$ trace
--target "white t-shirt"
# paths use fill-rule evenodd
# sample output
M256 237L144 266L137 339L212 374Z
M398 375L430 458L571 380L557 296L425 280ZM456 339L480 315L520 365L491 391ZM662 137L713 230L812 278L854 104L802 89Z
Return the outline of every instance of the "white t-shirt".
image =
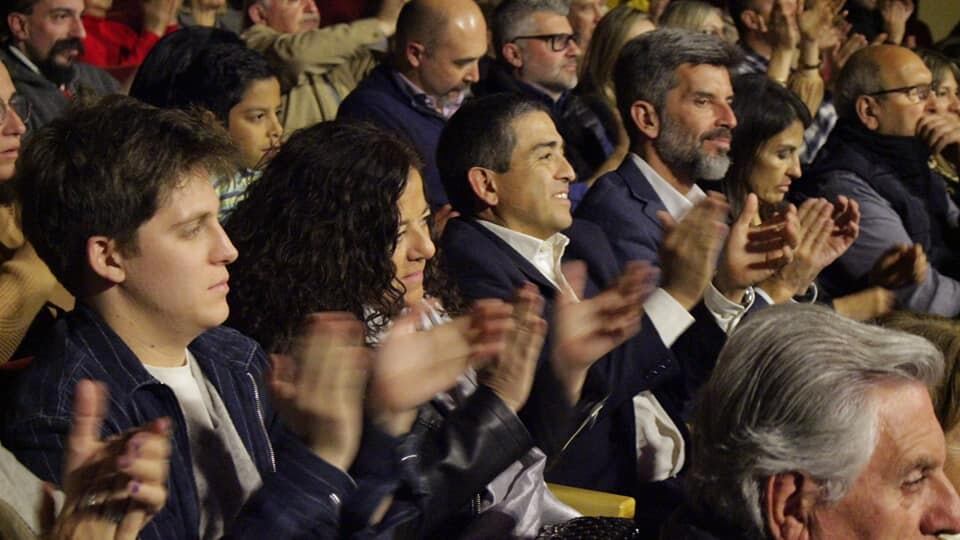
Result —
M174 392L186 422L198 499L198 508L200 515L200 537L204 539L221 538L225 532L225 524L231 523L246 500L262 483L260 475L241 440L220 396L203 374L192 355L187 350L184 366L170 368L144 365L148 372Z

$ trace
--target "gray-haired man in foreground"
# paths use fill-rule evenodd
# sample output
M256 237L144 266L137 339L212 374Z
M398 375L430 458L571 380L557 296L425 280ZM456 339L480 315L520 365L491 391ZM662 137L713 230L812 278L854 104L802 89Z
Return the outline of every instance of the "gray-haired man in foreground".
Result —
M662 538L837 539L907 539L960 530L960 500L943 471L946 444L926 390L942 377L943 359L934 346L922 338L850 321L826 309L805 305L772 307L750 318L729 339L703 392L693 431L695 461L689 479L689 502L668 523Z

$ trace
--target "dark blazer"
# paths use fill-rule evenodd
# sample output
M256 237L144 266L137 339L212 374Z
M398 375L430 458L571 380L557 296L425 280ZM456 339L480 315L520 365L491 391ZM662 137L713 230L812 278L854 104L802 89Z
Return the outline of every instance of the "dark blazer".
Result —
M605 232L620 264L635 260L647 261L659 267L658 253L664 232L656 212L667 209L631 157L627 157L617 169L600 177L588 192L574 213L575 217L592 222Z
M543 353L530 401L520 415L535 438L552 424L557 431L560 418L573 419L574 429L583 427L546 474L549 481L640 497L639 507L650 504L666 503L664 517L679 500L679 486L675 479L652 485L661 487L657 495L651 495L651 484L641 485L637 480L634 419L632 397L645 390L653 390L680 430L686 435L680 413L685 399L683 368L670 350L666 348L649 319L645 317L641 333L599 361L591 369L582 400L595 404L599 392L607 395L603 405L586 425L581 424L582 415L549 417L544 411L562 409L555 396L549 395L550 386L540 379L550 377L547 355ZM473 299L494 297L508 300L524 282L533 282L545 298L548 317L556 296L554 286L525 259L493 233L472 219L457 218L448 223L440 242L447 270L456 280L464 296ZM567 234L573 238L567 252L572 256L585 256L588 268L588 280L585 296L590 297L608 285L621 271L602 233L595 225L576 220ZM661 484L669 484L669 493L665 495ZM551 337L548 329L548 345Z

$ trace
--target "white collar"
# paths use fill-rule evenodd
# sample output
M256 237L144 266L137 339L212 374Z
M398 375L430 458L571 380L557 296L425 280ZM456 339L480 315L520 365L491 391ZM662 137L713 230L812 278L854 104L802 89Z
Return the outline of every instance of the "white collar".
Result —
M561 280L558 276L560 262L570 239L561 233L556 233L544 240L516 231L482 219L476 221L489 230L515 250L538 270L557 288Z
M669 183L642 158L633 152L628 155L640 170L664 205L667 211L675 221L680 221L693 207L697 203L706 198L706 195L700 187L695 184L686 195L681 193Z

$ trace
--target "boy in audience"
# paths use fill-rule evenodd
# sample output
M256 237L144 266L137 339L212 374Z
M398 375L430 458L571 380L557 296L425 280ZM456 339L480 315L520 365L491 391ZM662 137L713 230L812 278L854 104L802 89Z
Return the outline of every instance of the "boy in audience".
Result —
M217 44L200 51L184 74L171 81L174 99L167 106L180 108L201 107L210 111L227 130L239 153L240 172L219 182L216 187L220 197L220 220L224 219L245 194L247 186L259 178L263 167L279 147L283 130L279 117L282 104L281 89L278 77L263 55L238 44Z

